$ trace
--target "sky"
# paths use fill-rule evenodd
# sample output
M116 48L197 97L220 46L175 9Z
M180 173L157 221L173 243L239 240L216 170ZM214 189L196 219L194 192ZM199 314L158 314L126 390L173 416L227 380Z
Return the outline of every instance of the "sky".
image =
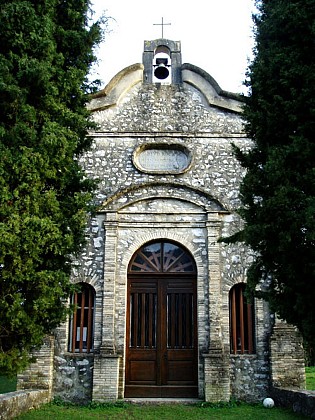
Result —
M164 23L171 23L164 26L164 38L176 41L181 41L182 62L195 65L203 69L215 79L222 89L232 92L246 93L246 89L243 85L245 74L249 61L252 57L252 50L254 45L252 15L254 8L254 0L138 0L91 0L95 20L103 13L108 18L108 25L104 40L96 52L99 62L93 71L93 76L102 79L102 88L121 70L130 65L142 62L142 57L144 41L157 39L162 37L162 29L160 24L163 18Z

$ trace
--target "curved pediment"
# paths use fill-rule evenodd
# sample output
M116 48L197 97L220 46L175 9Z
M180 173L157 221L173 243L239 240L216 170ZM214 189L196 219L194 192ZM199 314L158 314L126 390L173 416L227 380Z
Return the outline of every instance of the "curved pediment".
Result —
M215 79L202 69L194 65L185 62L182 66L182 78L183 82L188 84L192 86L202 93L206 99L209 105L216 106L220 108L226 109L237 113L242 112L243 99L241 95L236 94L222 90L221 88L215 80Z
M137 84L142 82L143 78L143 70L144 68L142 64L138 63L127 67L114 76L104 89L100 91L93 95L91 100L86 107L91 111L99 111L116 105L119 101L131 88Z
M184 84L186 83L199 91L204 97L209 106L213 106L237 113L242 112L243 100L241 95L236 94L222 90L216 81L206 72L202 69L189 63L186 63L181 66L181 77ZM100 111L115 106L130 90L134 86L143 82L144 72L144 66L139 63L127 67L114 76L104 89L93 95L91 100L86 107L91 111Z
M148 132L187 133L209 133L219 135L239 134L245 132L242 117L243 99L241 95L235 94L222 90L216 81L205 71L198 67L188 63L182 64L181 57L180 42L161 39L150 41L145 41L143 56L143 64L134 64L120 71L108 84L104 89L92 96L87 108L93 113L92 118L98 126L97 132L122 133ZM143 171L149 173L157 173L160 168L147 167L136 160L135 164ZM171 168L169 173L181 173L186 170L183 166L179 168ZM167 158L167 154L160 148L156 153ZM153 151L147 150L138 158L144 158ZM184 158L181 152L176 151L180 159Z

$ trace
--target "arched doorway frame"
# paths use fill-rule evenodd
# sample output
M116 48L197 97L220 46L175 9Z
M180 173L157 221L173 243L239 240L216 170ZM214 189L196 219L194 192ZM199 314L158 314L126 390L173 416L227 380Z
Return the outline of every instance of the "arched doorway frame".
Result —
M209 282L208 275L208 266L205 262L205 257L201 252L207 252L207 240L205 240L205 245L202 249L199 244L192 242L190 233L176 232L174 229L156 228L157 229L139 232L132 238L132 244L126 250L120 262L121 266L120 273L116 273L117 279L120 283L124 285L125 289L124 301L122 306L125 308L123 314L125 321L124 330L118 330L118 335L124 339L123 346L125 346L126 340L126 321L127 299L127 274L129 262L136 251L149 242L162 241L168 241L176 243L187 250L192 256L196 264L197 278L197 335L198 357L198 378L199 396L203 396L204 392L204 371L200 366L203 362L201 355L207 348L209 340L209 324L208 303L204 295L208 293ZM125 353L124 351L122 362L120 377L122 381L120 385L120 389L123 396L123 390L125 386Z
M197 281L196 264L194 258L187 249L177 242L160 240L147 243L136 251L129 263L127 285L127 297L125 363L125 397L198 397L198 335L197 312Z
M157 183L153 185L142 184L138 189L128 190L118 197L113 197L104 204L103 211L110 210L106 215L104 221L105 237L104 250L105 254L104 267L104 295L102 340L103 344L104 364L114 365L114 357L117 357L117 388L111 388L111 398L124 398L125 378L126 311L127 307L127 271L129 262L134 252L149 241L168 240L177 242L187 249L194 257L197 268L197 316L198 338L198 377L199 397L204 398L207 393L208 374L207 355L213 347L222 349L220 309L221 305L221 299L212 299L210 307L209 300L213 295L217 296L221 282L220 259L220 245L216 240L221 236L222 218L226 212L220 203L211 196L203 194L196 190L182 186L167 184L167 189L164 184ZM163 203L163 212L161 207L151 208L149 214L141 204L147 201L170 200L171 205ZM172 201L176 200L174 210ZM187 224L187 214L190 221ZM108 353L108 361L105 357ZM210 337L210 327L212 332Z

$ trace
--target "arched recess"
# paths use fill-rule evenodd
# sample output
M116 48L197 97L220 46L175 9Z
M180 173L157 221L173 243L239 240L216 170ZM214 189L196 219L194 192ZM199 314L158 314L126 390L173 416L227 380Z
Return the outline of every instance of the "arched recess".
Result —
M126 363L125 397L197 397L198 393L197 305L196 286L196 264L191 254L178 243L163 240L159 240L146 244L136 251L130 261L128 269L127 304Z
M211 195L190 186L171 183L152 182L150 183L144 183L137 186L124 189L109 198L101 204L98 210L101 213L108 211L123 211L139 201L143 201L153 199L175 199L183 202L184 201L194 204L209 212L229 213L229 209L215 197Z

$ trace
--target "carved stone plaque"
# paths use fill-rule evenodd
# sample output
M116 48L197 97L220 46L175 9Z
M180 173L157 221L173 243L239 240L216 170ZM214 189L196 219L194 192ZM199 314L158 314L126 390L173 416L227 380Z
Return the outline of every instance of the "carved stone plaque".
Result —
M191 163L191 155L190 151L181 145L173 144L172 145L166 144L148 144L137 149L134 154L134 163L137 168L143 172L150 173L168 173L177 174L185 172L189 167Z

